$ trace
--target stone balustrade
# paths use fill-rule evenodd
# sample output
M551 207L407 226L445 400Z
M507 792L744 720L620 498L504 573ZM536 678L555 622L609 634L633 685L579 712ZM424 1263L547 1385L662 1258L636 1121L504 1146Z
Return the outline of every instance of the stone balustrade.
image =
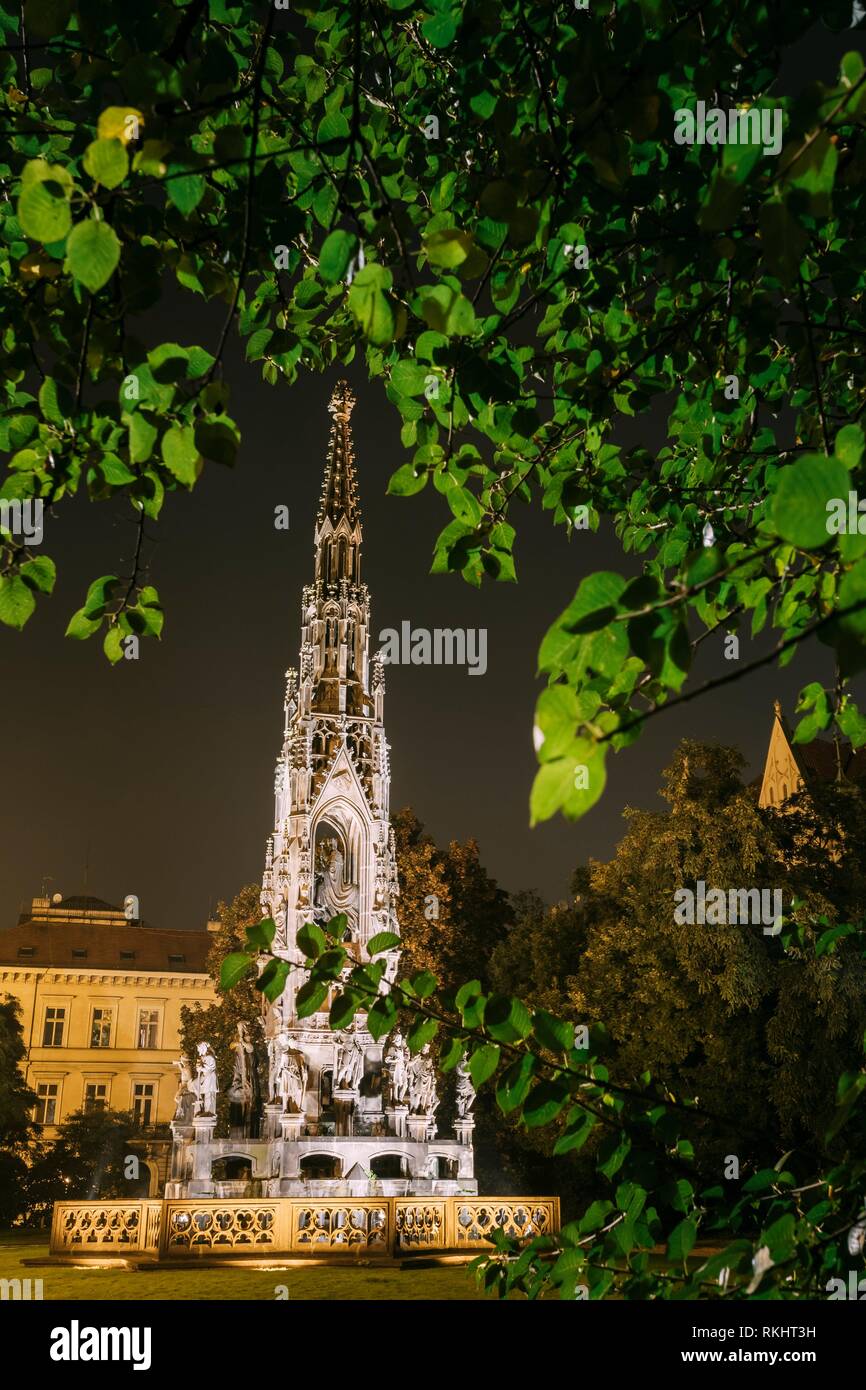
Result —
M413 1251L478 1251L490 1245L493 1232L500 1228L508 1237L524 1241L559 1230L559 1199L554 1197L528 1198L422 1197L353 1199L277 1198L266 1200L173 1199L120 1202L82 1201L55 1204L50 1250L55 1258L183 1260L217 1257L327 1256L354 1252L387 1257Z

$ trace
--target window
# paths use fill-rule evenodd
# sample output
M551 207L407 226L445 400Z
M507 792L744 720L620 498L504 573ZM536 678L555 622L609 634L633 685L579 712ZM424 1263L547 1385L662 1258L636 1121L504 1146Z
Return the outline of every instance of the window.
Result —
M87 959L87 948L73 948L72 953L72 959Z
M85 1086L84 1111L89 1112L104 1110L107 1106L107 1084L88 1082Z
M90 1046L96 1048L105 1048L110 1047L111 1030L113 1009L104 1007L94 1007L92 1016Z
M150 1125L152 1118L154 1095L154 1083L133 1083L133 1111L136 1123L142 1127Z
M170 965L181 965L185 963L185 955L181 954L169 954L168 960Z
M138 1038L138 1048L155 1050L158 1046L158 1035L159 1011L155 1009L139 1009Z
M36 949L34 946L20 945L17 952L18 957L34 957Z
M42 1046L47 1047L61 1047L63 1043L63 1037L65 1021L65 1007L46 1007Z
M131 961L135 959L135 951L128 951L120 950L120 961Z
M36 1088L37 1100L34 1112L34 1117L37 1124L44 1125L51 1125L56 1124L59 1089L59 1083L38 1083Z

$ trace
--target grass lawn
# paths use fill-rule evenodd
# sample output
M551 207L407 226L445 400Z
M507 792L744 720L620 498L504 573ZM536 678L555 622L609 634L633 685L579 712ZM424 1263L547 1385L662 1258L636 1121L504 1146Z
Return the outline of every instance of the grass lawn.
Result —
M286 1286L291 1300L349 1300L360 1299L461 1300L482 1298L467 1267L455 1265L422 1269L316 1266L273 1270L165 1268L144 1271L100 1270L59 1265L25 1266L23 1260L48 1258L48 1237L31 1232L0 1231L0 1278L42 1279L44 1300L274 1300L277 1285Z

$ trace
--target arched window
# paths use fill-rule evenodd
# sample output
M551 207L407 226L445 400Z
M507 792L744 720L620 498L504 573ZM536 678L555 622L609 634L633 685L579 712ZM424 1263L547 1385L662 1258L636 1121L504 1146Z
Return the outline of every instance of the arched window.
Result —
M788 796L788 791L787 784L784 780L782 786L782 801L786 800Z

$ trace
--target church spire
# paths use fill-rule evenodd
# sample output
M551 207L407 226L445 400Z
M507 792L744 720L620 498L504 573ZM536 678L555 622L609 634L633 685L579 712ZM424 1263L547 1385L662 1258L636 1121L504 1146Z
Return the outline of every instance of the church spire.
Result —
M360 577L361 520L350 418L356 399L346 381L340 381L333 391L328 409L333 417L322 491L315 532L316 566L316 580L328 583L338 583L342 578L357 583Z

